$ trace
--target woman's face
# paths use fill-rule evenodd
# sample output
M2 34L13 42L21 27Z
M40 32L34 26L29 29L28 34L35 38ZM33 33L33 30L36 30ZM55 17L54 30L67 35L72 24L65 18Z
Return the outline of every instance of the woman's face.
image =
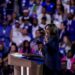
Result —
M7 15L7 20L10 21L12 20L12 16L11 15Z
M12 16L14 20L16 17L16 13L12 13L14 14Z
M25 42L24 46L27 47L29 47L29 43L27 42Z
M23 29L22 32L23 35L27 35L28 34L28 30L27 29Z
M0 50L4 49L3 48L3 45L1 43L0 45Z
M38 25L38 20L34 18L33 21L33 25L36 26Z
M75 73L75 62L72 66L72 69Z
M63 39L64 43L67 43L68 41L68 39L65 35Z
M40 31L36 31L36 38L41 36L41 35Z
M46 8L43 7L42 9L42 13L45 14L46 12Z
M61 9L61 5L59 4L57 4L56 7L58 10Z
M50 28L46 28L45 31L45 33L49 34L50 32Z
M20 26L20 24L19 23L15 23L16 28L19 28Z
M68 58L71 58L72 56L72 52L68 52L67 55Z
M65 27L63 23L62 22L60 28L61 30L65 29Z
M61 69L64 70L65 70L67 66L66 62L63 62L62 60L61 65Z
M75 5L75 4L74 0L71 0L71 5Z
M39 49L43 49L43 44L39 44L38 47Z
M16 50L16 48L13 44L11 47L11 52L15 52Z

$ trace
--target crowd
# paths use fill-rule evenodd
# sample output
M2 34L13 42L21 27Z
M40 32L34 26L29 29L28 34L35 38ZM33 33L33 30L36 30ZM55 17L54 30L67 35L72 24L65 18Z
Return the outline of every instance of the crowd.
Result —
M7 57L9 53L19 52L20 53L30 53L42 56L49 59L46 60L51 61L58 61L56 64L60 63L61 69L62 70L58 73L61 73L61 75L75 75L75 0L0 0L0 74L5 75L10 75L11 71L9 71L10 66L6 65L7 63ZM47 63L47 66L53 66L55 67L55 63L51 63ZM49 50L52 49L51 52L45 50ZM50 60L51 58L55 60ZM60 69L58 65L56 66ZM44 67L48 70L48 68ZM47 43L50 42L50 44ZM59 62L59 59L61 61ZM45 56L48 55L47 57ZM54 75L56 75L55 73ZM56 37L53 37L54 36ZM7 74L8 73L10 74Z

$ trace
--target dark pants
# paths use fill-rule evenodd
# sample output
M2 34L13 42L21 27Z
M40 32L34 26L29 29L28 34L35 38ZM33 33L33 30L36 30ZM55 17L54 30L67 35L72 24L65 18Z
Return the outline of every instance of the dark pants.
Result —
M11 66L7 65L9 66L4 66L3 71L3 75L10 75L11 74L12 75L13 71L14 73L13 66Z
M49 69L44 63L43 68L43 75L58 75L59 72L57 70L53 70Z
M3 68L0 64L0 75L3 75Z

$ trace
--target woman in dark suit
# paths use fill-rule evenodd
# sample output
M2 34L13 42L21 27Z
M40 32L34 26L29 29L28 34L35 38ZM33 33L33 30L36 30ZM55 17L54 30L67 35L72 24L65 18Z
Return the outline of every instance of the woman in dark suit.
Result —
M44 53L44 71L43 72L44 72L44 75L57 75L57 73L60 70L60 58L59 58L59 51L58 51L58 47L59 47L58 34L57 33L55 27L53 24L46 26L46 36L48 37L46 38L45 48L44 48L44 52L43 52ZM48 35L48 36L47 35Z

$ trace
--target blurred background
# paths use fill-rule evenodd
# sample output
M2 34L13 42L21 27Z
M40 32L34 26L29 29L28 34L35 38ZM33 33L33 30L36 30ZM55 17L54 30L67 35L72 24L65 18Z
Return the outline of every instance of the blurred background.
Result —
M65 65L67 70L69 70L73 73L75 74L75 0L0 0L0 63L0 74L5 75L12 75L13 69L11 67L7 67L8 65L8 64L6 65L7 60L3 60L9 55L7 54L16 52L23 53L30 53L38 55L43 56L44 46L46 46L46 43L48 43L50 36L51 29L53 28L53 32L55 32L58 38L59 49L58 47L58 49L61 61L61 65ZM8 68L11 68L9 72Z

